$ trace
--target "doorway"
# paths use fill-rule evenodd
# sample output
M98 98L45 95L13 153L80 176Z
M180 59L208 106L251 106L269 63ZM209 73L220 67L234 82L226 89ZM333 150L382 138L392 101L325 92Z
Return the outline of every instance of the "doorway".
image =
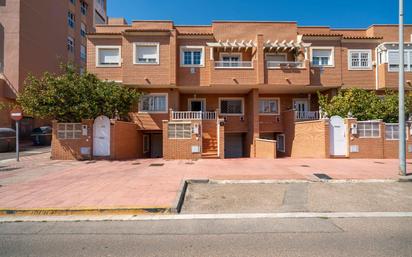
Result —
M189 99L188 102L188 110L191 111L205 111L206 107L206 100L204 99L199 99L195 98L197 99Z
M293 106L296 111L301 112L305 112L309 111L309 104L308 99L294 99L293 102Z
M163 138L161 133L145 133L147 134L143 134L143 153L144 157L149 158L161 158L163 155Z

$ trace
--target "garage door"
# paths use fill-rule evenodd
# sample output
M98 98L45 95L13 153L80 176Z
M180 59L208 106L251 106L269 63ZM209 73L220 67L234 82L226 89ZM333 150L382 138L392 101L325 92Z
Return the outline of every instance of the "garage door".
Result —
M243 135L240 133L226 133L225 136L225 158L239 158L243 157Z

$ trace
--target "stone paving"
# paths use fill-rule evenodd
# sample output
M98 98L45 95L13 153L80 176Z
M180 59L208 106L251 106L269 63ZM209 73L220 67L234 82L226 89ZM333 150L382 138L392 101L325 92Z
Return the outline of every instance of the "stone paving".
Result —
M287 179L304 180L315 180L313 173L326 173L334 179L397 179L397 160L345 159L294 159L288 158L272 160L254 159L231 159L219 160L207 159L195 161L180 160L166 161L162 159L142 159L126 161L58 161L50 160L49 153L23 157L19 164L14 161L0 162L0 209L13 208L20 209L43 208L85 208L156 207L173 207L182 180L187 179L246 180L283 180Z

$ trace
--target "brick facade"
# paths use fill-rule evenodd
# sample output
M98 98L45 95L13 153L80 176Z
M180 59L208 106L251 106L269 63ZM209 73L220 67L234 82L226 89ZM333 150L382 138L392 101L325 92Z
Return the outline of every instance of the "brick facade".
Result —
M377 47L393 39L396 32L391 25L375 25L363 30L342 30L325 27L300 27L294 22L215 22L207 26L176 26L170 21L133 21L131 25L123 24L100 26L88 38L88 71L103 79L114 80L147 94L167 94L167 104L163 112L142 111L135 107L130 113L130 119L137 125L137 141L141 142L144 134L156 133L162 135L162 150L164 159L224 158L227 148L236 147L242 148L242 157L280 156L329 158L329 126L327 120L320 120L316 92L332 95L342 88L356 87L371 90L382 90L394 87L397 83L396 74L387 70L387 63L378 63L375 54ZM201 138L194 135L189 139L168 139L168 123L183 121L173 115L179 111L182 115L194 115L191 104L192 100L202 101L202 111L208 118L201 116L196 119L186 118L182 120L201 126ZM121 53L119 67L103 68L96 66L96 46L115 45L121 47ZM158 64L133 64L134 43L159 43ZM369 69L350 69L349 50L371 50ZM312 64L312 52L316 49L332 49L332 65L321 67ZM370 155L379 158L393 156L394 142L382 142L386 151L376 149L368 153L360 152L348 157L359 158ZM220 100L225 99L242 99L242 113L223 114ZM285 152L273 151L272 144L268 153L261 153L268 144L258 140L264 137L275 141L278 135L285 135ZM261 99L275 99L279 105L271 114L261 112ZM200 65L181 64L195 60L191 53L184 58L187 47L196 48L199 53ZM275 54L283 56L284 60L270 65L268 57ZM201 153L192 153L192 146L200 146ZM225 133L234 140L225 144ZM412 25L407 25L405 31L412 34ZM377 142L365 142L365 147ZM406 79L410 79L411 73L406 73ZM138 156L147 156L138 150Z

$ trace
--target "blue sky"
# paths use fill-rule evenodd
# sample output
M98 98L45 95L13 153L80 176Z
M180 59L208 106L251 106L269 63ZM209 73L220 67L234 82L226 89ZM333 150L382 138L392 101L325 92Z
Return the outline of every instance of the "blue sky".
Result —
M239 0L212 0L200 1L178 0L108 0L108 15L112 17L125 17L129 23L132 20L172 20L178 25L208 25L214 20L245 20L276 21L297 21L299 25L328 25L338 28L363 28L373 24L392 24L398 22L398 0L304 0L251 0L247 1ZM412 0L405 0L405 23L412 24Z

